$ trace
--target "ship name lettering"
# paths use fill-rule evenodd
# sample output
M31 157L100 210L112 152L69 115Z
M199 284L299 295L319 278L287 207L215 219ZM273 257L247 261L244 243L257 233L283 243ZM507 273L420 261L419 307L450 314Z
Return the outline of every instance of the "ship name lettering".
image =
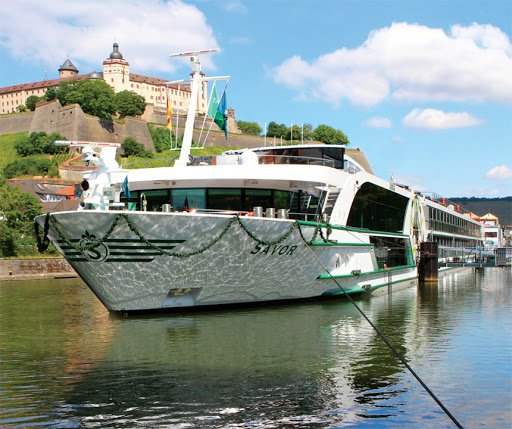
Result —
M271 246L271 245L264 246L258 243L255 247L250 253L250 254L254 255L258 254L263 255L281 255L279 256L288 255L292 255L295 250L296 250L298 246L280 245L275 245Z

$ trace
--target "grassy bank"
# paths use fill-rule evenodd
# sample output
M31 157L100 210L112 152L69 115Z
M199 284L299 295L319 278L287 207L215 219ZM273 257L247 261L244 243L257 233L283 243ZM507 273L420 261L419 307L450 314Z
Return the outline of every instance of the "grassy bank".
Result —
M18 156L14 148L14 144L20 137L24 137L28 136L28 131L26 132L21 132L5 134L0 134L0 169L1 169L18 158Z

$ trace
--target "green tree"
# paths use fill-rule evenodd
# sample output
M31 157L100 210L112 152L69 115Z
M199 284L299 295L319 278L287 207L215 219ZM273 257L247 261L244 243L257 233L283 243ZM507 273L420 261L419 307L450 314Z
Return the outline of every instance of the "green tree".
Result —
M175 139L174 134L168 128L158 127L154 127L150 124L147 124L152 138L153 144L155 151L159 153L164 151L170 149L171 145L171 135L174 142Z
M26 112L27 109L25 105L22 104L17 106L17 110L20 112Z
M57 94L57 98L60 102L62 106L68 105L71 104L69 100L69 96L73 90L73 89L77 82L74 80L70 81L64 81L60 83L56 93Z
M24 157L37 154L54 154L66 152L67 148L63 146L54 146L54 140L67 140L65 137L57 133L53 133L48 136L45 132L33 132L27 137L24 136L15 141L14 146L15 150L20 156Z
M336 130L329 126L321 124L314 131L313 135L315 140L328 144L349 144L349 141L345 134L340 130Z
M105 119L111 119L111 116L116 112L115 99L115 93L111 86L102 80L96 79L85 79L77 83L73 81L61 83L57 92L57 97L62 105L66 105L75 103L79 104L85 113Z
M143 114L146 107L146 103L144 97L137 94L132 93L131 91L126 90L115 94L115 103L116 109L122 119L126 116L139 116Z
M19 138L14 142L14 148L18 155L24 157L38 153L37 148L33 145L28 136L24 136Z
M13 256L32 255L36 253L36 250L33 223L36 216L41 214L41 203L38 198L28 192L23 191L19 186L13 188L7 184L0 186L0 256L7 257Z
M10 229L16 230L22 233L31 233L35 216L41 214L41 203L37 197L28 192L24 191L18 185L14 188L5 183L0 189L0 218L6 227Z
M287 131L287 127L283 124L278 125L276 122L273 121L268 124L267 133L267 137L275 137L280 138L285 136Z
M16 232L16 231L12 229L7 227L6 223L0 220L0 257L9 257L16 256L16 239L20 234Z
M263 131L261 127L260 127L258 123L254 122L237 121L237 125L241 130L243 134L256 135L260 135Z
M293 125L292 127L288 128L284 137L282 137L286 140L291 141L289 140L297 141L301 141L302 138L301 133L301 128L297 125Z
M311 124L305 123L307 124L303 124L302 129L303 135L303 139L306 140L312 140L313 136L313 127Z
M51 87L48 87L43 98L48 101L52 101L56 99L57 98L57 94L55 88L50 86Z
M58 175L58 170L55 169L55 164L50 159L35 157L27 157L25 158L20 158L8 164L3 168L2 173L5 178L8 179L25 175L29 175L33 176L38 175Z
M41 99L40 97L33 95L32 95L28 97L25 104L26 104L26 106L30 111L34 111L36 103L40 101Z
M121 145L122 148L124 152L122 156L126 157L129 156L133 155L140 156L144 156L145 152L146 152L143 144L139 143L134 139L130 137L126 137L128 138L125 138Z

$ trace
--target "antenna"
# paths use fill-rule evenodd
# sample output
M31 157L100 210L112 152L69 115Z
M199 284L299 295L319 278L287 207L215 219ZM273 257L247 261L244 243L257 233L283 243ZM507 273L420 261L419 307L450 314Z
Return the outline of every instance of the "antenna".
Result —
M189 52L172 54L168 55L172 58L175 57L190 56L190 64L193 71L193 72L197 72L200 73L201 71L200 63L198 57L198 55L206 54L210 53L219 52L219 49L209 49L207 50L193 51Z
M187 52L183 53L170 54L169 57L189 56L196 56L202 54L217 52L219 52L219 49L211 49L207 50L204 50Z

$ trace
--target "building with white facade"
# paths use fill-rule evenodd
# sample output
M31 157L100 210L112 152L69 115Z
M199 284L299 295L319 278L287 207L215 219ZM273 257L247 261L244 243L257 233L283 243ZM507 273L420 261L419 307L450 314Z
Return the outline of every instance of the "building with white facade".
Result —
M169 80L132 73L130 73L129 64L119 50L119 45L114 43L113 50L108 58L103 63L103 71L80 75L78 70L69 58L59 67L59 79L54 79L0 88L0 114L15 113L20 105L25 105L28 97L32 95L42 97L50 86L56 89L62 81L79 81L85 79L101 79L110 84L116 93L125 90L131 91L144 97L147 104L166 109L167 105L167 93L173 111L180 110L187 111L190 102L191 92L189 85L185 84L164 85ZM207 110L208 94L207 82L203 82L203 90L198 91L197 111L204 114Z
M501 226L497 217L490 213L488 213L480 218L484 225L484 244L489 247L501 247L504 243L504 237L503 230Z

